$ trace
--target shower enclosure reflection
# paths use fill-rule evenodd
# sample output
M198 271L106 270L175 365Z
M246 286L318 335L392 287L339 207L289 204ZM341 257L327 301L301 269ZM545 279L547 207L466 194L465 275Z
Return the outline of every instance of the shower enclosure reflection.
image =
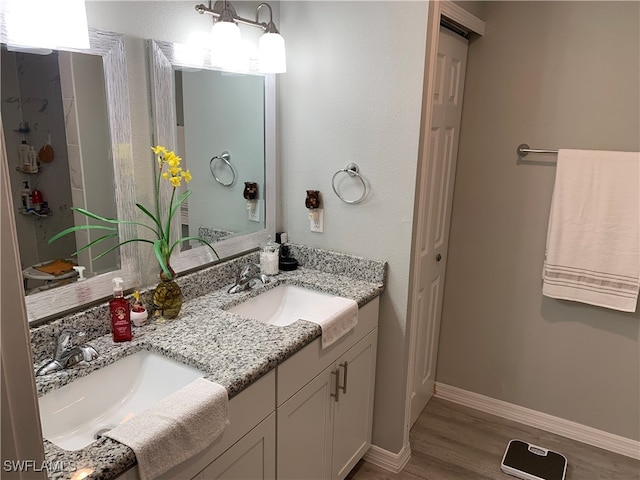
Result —
M87 222L87 218L72 211L71 206L86 208L109 217L116 217L112 161L102 57L98 55L55 51L48 55L11 52L3 46L1 56L2 115L20 254L27 295L75 281L76 272L70 268L72 264L84 265L87 277L119 268L119 257L116 251L94 261L93 257L118 242L114 239L109 245L101 245L100 250L90 249L71 259L71 253L98 238L99 234L79 232L49 244L48 239L65 228ZM23 149L37 160L25 163Z

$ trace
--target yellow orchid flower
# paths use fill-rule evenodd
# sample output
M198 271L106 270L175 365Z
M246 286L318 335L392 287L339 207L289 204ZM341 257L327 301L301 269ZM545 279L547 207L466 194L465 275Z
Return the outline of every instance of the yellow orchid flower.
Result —
M171 176L170 181L174 187L179 187L181 183L181 178L183 177L172 177Z
M168 153L165 147L159 145L155 147L151 147L152 151L155 153L153 154L165 156Z
M173 151L168 153L165 156L165 161L169 166L173 168L179 166L181 159L178 155L177 157Z
M189 170L187 170L182 172L182 176L185 180L186 183L189 183L192 179L192 175L191 175Z
M177 166L169 168L169 171L172 176L179 176L182 171L182 168Z

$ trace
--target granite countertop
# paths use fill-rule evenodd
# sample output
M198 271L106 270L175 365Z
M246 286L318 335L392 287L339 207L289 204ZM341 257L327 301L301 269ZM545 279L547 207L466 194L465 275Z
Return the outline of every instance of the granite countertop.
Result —
M134 337L131 342L113 343L110 334L100 336L88 342L101 354L96 361L89 363L83 362L61 372L36 378L38 395L44 394L135 352L144 349L158 353L206 372L206 378L225 387L230 399L256 380L321 335L320 326L301 320L285 327L270 326L229 312L225 310L280 284L289 283L353 299L360 307L382 293L385 281L370 281L309 268L300 268L291 272L282 272L269 283L247 292L227 294L228 285L185 302L178 318L164 323L153 322L143 327L134 327ZM56 471L49 471L49 477L55 479L106 479L115 477L135 464L135 455L130 448L107 437L102 437L79 451L65 451L45 439L44 444L46 462L58 462ZM35 367L39 367L44 362L38 362Z

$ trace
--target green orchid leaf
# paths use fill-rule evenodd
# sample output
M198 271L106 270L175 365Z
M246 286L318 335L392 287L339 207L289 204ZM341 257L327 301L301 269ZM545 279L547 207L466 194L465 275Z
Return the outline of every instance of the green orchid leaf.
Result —
M114 250L126 244L134 242L141 242L153 244L154 242L150 240L144 239L139 239L135 238L133 239L132 239L121 242L114 246L110 248L104 252L93 258L93 260L96 260L104 256Z
M49 239L48 242L50 244L54 241L68 234L83 230L105 230L114 232L118 232L116 227L111 227L99 225L79 225L77 226L70 227L60 232Z
M153 214L149 212L149 210L142 205L138 203L134 204L144 213L150 218L152 219L155 224L158 228L158 231L162 229L161 225L159 221Z
M200 237L194 236L187 236L189 237L184 237L179 239L171 246L170 253L171 254L176 246L182 243L187 242L191 240L198 241L207 246L211 249L218 259L220 258L216 251L210 243L206 240Z
M169 214L169 221L171 220L184 201L192 194L192 190L186 190L186 191L179 195L177 199L176 200L175 204L173 204Z
M119 235L117 233L113 233L101 237L89 243L72 254L74 256L80 253L105 240L116 237Z
M154 252L159 263L163 271L169 280L173 278L169 270L164 258L162 244L164 243L160 240L157 240L153 242L154 248Z
M166 224L163 234L164 232L164 236L163 238L168 242L170 238L170 234L171 220L173 216L171 213L174 209L173 207L176 190L175 186L172 191L172 192L169 204L169 214L166 220Z
M83 214L91 218L99 220L104 222L111 223L123 223L123 221L117 219L104 217L101 216L93 213L85 209L77 207L71 207L71 210L73 210Z

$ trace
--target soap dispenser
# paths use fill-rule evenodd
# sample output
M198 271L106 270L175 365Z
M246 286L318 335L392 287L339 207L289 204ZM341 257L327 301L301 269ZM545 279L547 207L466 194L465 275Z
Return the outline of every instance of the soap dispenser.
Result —
M113 293L113 298L109 301L109 305L111 317L112 336L114 342L119 342L130 341L132 338L132 330L130 318L130 303L124 298L122 286L123 281L121 277L116 277L112 280L114 284Z

